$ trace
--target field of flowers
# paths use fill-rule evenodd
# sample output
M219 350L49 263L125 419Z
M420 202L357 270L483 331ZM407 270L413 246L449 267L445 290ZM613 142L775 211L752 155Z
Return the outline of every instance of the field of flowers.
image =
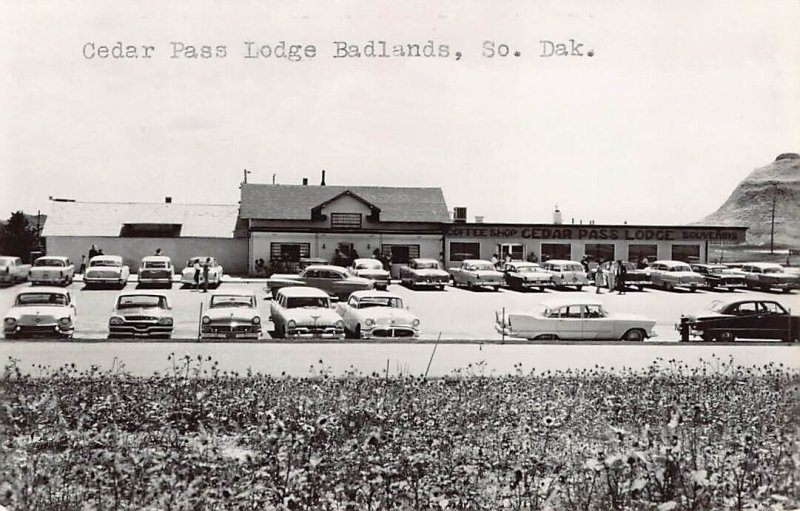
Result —
M445 378L428 379L418 376L364 375L354 371L334 376L321 362L304 378L222 373L211 359L172 358L172 372L145 378L127 376L123 369L78 371L73 367L21 369L18 361L8 360L0 385L0 504L10 509L305 509L324 510L501 509L612 510L793 509L800 505L798 435L800 377L776 364L753 369L716 359L692 369L673 361L658 361L645 370L586 370L536 374L519 367L516 375L486 377L484 367L468 367Z

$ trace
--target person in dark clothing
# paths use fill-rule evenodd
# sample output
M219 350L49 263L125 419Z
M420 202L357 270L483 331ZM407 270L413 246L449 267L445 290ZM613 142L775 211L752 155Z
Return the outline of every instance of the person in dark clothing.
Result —
M332 264L336 266L347 267L348 265L348 258L344 256L338 248L334 252L334 256L332 260Z
M83 274L85 273L86 267L86 255L82 255L81 258L81 263L80 268L78 273Z
M588 258L585 254L580 261L580 262L583 267L585 272L588 274L589 272L589 262Z
M90 260L97 255L98 255L98 251L97 246L93 244L90 249L88 255L88 259Z
M200 286L200 277L202 269L199 261L196 259L193 265L194 273L194 283L195 285L194 290L199 292Z
M353 249L351 252L350 259L350 265L352 265L355 261L356 260L360 258L359 254L358 254L357 250Z
M204 293L208 292L208 283L211 260L208 257L202 267L203 280L202 284Z
M626 294L626 288L627 268L622 261L623 260L618 260L618 273L617 280L618 294Z

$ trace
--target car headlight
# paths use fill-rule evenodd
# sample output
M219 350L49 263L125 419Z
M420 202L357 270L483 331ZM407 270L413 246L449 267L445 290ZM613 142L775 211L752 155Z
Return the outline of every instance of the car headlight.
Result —
M296 321L292 320L289 320L287 323L287 328L290 329L294 329L296 326Z
M418 319L414 319L412 322L412 326L414 327L418 327L420 323L420 320Z
M69 317L63 317L59 319L59 324L62 326L68 326L72 323L72 319Z
M364 322L366 326L370 326L374 325L375 321L371 318L366 318Z
M16 325L17 321L15 318L9 317L4 319L4 325L7 327L12 327Z
M124 323L124 322L123 318L118 317L114 316L109 319L109 324L112 325L120 325Z
M172 325L173 323L173 319L169 317L163 317L159 319L158 322L161 325Z
M261 320L260 321L260 317L256 316L254 318L253 316L252 323L255 324L260 324Z
M341 320L337 320L335 324L336 329L339 330L343 330L345 326L343 321Z
M210 318L207 316L203 316L202 321L203 324L207 324L210 323Z

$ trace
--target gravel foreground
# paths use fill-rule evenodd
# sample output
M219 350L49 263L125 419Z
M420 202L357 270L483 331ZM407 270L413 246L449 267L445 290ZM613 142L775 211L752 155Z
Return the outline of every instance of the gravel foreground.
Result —
M304 378L222 372L211 358L170 357L171 371L147 377L132 377L120 369L38 368L38 374L29 377L12 358L6 364L0 387L0 505L12 509L320 509L324 510L499 509L608 510L796 509L800 503L798 453L800 375L777 364L749 368L716 358L695 368L676 361L655 363L646 369L611 372L601 369L525 373L488 378L482 366L469 366L442 378L362 374L354 370L336 375L320 360Z

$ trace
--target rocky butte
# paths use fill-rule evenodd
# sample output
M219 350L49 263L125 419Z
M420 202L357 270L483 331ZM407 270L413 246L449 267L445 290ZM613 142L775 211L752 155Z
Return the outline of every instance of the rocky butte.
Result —
M748 245L769 246L773 200L775 205L775 221L774 242L776 247L800 248L800 153L782 153L772 163L752 171L736 188L725 202L716 211L696 223L704 225L727 225L748 227L747 237Z

